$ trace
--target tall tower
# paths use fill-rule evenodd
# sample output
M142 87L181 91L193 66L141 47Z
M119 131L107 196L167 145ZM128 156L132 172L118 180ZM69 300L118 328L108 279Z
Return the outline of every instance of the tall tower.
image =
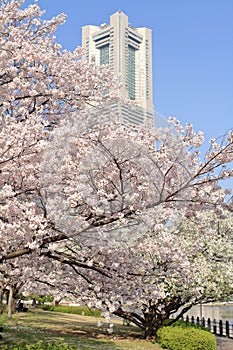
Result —
M135 124L146 123L153 126L154 110L152 88L152 31L147 28L133 28L128 22L128 18L121 10L110 16L110 24L103 24L99 26L87 25L82 28L82 47L85 49L84 60L90 61L94 56L96 62L100 65L107 64L114 74L120 77L120 81L122 84L121 95L127 97L131 100L135 101L136 107L125 105L121 106L121 113L123 121Z

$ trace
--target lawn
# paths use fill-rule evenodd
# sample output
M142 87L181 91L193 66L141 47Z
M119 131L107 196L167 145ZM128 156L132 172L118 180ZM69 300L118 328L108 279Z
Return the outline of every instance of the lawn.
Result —
M0 340L0 348L7 346L9 350L13 347L13 343L25 342L28 344L32 344L40 340L50 341L63 339L65 343L72 345L75 349L80 350L128 350L132 349L137 350L162 350L159 345L142 339L142 333L137 327L131 326L124 326L121 320L112 320L114 332L110 335L107 331L107 327L98 328L97 323L100 318L39 310L31 310L26 313L18 313L14 314L12 319L8 319L6 315L0 315L0 323L3 327L2 340Z

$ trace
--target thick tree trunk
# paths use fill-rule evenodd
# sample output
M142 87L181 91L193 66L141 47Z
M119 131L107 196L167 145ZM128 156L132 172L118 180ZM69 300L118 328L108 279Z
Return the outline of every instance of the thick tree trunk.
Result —
M14 309L14 299L13 294L14 296L14 291L12 286L10 286L9 289L8 307L8 318L12 318L12 316Z
M133 323L143 330L144 332L144 338L147 339L156 339L156 334L157 330L161 327L162 321L163 320L156 319L153 317L153 313L152 312L148 313L145 313L143 317L135 312L125 311L121 308L118 308L114 313L114 314L127 320Z
M149 324L147 325L146 325L145 329L144 338L150 340L156 340L156 333L157 329L154 328L153 325Z
M156 334L158 330L158 329L162 327L162 323L163 321L162 317L160 318L156 317L154 314L150 313L145 315L145 321L144 326L145 324L144 333L144 337L145 339L156 340L157 336Z

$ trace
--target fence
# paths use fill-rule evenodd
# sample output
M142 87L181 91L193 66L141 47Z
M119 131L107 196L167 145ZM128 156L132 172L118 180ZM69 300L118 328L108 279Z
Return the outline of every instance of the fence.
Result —
M227 321L223 322L222 320L216 321L215 319L211 321L209 317L207 320L204 317L200 319L199 317L194 318L194 316L191 317L187 316L185 316L187 317L182 319L186 321L195 324L200 325L204 327L209 329L210 331L216 335L221 336L230 337L228 338L233 338L233 324L230 324L229 321Z

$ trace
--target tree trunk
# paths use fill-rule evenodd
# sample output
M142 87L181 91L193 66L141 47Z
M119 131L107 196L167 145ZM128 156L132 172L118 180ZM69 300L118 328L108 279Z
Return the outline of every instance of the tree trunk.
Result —
M149 324L148 326L146 325L144 336L145 339L151 340L153 340L151 339L156 340L156 331L153 326L154 325Z
M165 313L166 312L161 313L156 306L152 305L150 305L150 307L143 313L144 315L144 338L147 339L151 339L156 340L157 336L157 332L163 325L164 320L168 318L169 318L169 314Z
M8 306L8 318L12 318L12 316L14 305L13 291L13 287L11 286L10 285L9 290Z
M156 334L159 328L161 328L162 323L161 320L153 318L154 317L146 317L144 325L145 325L144 332L144 338L149 340L156 340L157 336Z
M3 294L3 289L0 289L0 314L4 313L3 312L3 298L4 292Z

